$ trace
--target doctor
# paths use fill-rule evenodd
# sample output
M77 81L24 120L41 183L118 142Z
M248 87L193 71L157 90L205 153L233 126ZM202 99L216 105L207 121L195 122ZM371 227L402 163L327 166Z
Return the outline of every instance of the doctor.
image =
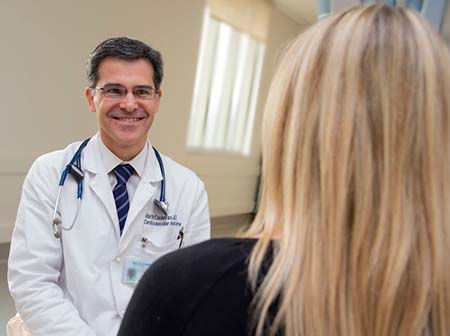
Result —
M25 180L11 243L8 274L9 287L18 311L33 335L98 336L115 335L131 295L141 274L156 258L170 251L208 239L211 235L207 197L203 184L194 173L154 150L147 136L160 103L163 72L161 54L142 42L126 38L111 38L98 45L88 59L88 86L85 93L91 111L97 114L98 132L80 149L81 142L72 144L64 149L43 155L34 162ZM67 175L58 198L58 186L63 171L71 160L74 164Z

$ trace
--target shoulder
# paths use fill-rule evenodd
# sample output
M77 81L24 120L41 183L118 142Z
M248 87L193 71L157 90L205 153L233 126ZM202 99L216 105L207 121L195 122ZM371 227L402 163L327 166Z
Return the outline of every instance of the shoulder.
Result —
M205 241L201 243L190 246L166 255L157 260L152 268L154 272L172 272L175 267L179 269L180 265L187 275L193 274L197 276L201 274L205 276L213 276L225 272L231 267L237 263L246 263L249 254L254 245L255 240L251 239L223 238L218 238Z
M77 149L81 142L76 142L69 144L66 148L49 152L41 155L35 159L29 171L29 175L35 176L52 174L56 173L58 175L61 173L61 169L67 164Z
M45 194L48 198L55 196L59 181L64 167L66 166L76 150L78 143L73 143L66 147L65 149L53 151L39 156L32 164L26 176L23 184L22 193L23 197L27 197L29 199L34 199L38 202L42 200Z

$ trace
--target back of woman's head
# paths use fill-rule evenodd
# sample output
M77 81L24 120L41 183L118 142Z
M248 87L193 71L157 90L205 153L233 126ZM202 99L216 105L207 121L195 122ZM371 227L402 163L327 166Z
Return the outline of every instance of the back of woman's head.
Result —
M447 49L437 33L416 13L407 9L382 5L372 5L354 8L321 21L299 36L285 53L273 82L265 112L263 130L263 195L260 210L248 234L260 237L250 259L250 279L255 287L263 258L270 241L275 237L273 262L255 296L257 332L263 331L263 321L270 321L273 331L280 328L288 335L450 335L450 164L449 114L450 110L450 61ZM278 314L269 319L269 306L278 305Z

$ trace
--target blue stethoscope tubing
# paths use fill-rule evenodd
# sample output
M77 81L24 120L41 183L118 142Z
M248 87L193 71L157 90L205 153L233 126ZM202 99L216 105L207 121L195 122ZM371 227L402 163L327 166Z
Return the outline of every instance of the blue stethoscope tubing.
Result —
M61 238L61 230L71 230L76 222L80 211L83 189L83 183L84 173L81 167L81 155L83 150L86 146L90 139L90 137L82 142L70 161L66 166L63 171L60 178L58 188L52 219L53 233L55 238ZM66 227L63 226L58 212L58 208L60 196L63 187L68 174L72 175L77 182L77 200L78 204L76 213L70 226ZM165 171L162 159L158 151L153 147L154 152L157 159L162 177L160 195L159 199L154 199L154 203L167 217L169 205L165 198Z

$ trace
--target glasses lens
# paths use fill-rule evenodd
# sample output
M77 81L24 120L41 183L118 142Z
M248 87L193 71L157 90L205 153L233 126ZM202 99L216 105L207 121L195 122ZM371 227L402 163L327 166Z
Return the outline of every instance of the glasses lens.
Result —
M120 85L105 85L103 88L104 97L105 96L111 98L120 98L125 96L126 95L127 89L124 87Z
M134 96L138 99L146 99L146 100L154 98L155 92L153 88L149 86L141 86L133 88L133 92Z

